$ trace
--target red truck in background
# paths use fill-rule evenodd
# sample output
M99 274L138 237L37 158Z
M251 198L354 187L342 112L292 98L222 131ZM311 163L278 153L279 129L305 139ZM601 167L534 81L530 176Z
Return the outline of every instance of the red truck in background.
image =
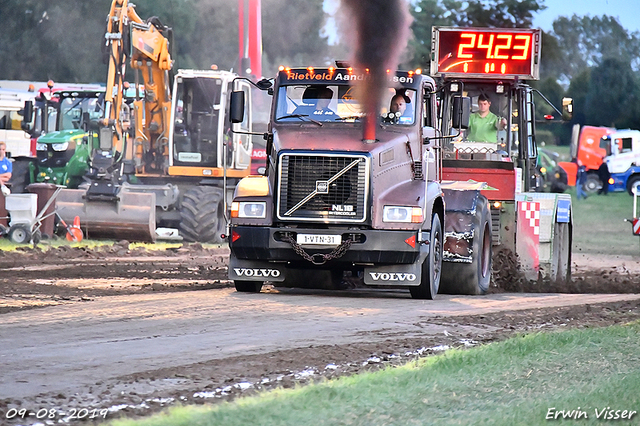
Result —
M602 184L598 176L597 171L603 161L603 157L607 156L606 144L603 146L601 142L602 137L615 132L614 128L594 126L581 126L577 124L573 126L570 151L571 161L557 163L567 172L568 182L568 186L575 186L578 164L584 165L587 173L587 179L584 185L584 191L588 193L595 193L601 188Z

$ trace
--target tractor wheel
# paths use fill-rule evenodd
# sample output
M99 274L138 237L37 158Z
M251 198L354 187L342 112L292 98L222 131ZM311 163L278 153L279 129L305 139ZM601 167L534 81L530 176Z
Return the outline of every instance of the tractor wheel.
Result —
M550 189L551 193L564 193L568 186L568 176L565 170L558 166L552 171L553 175L553 178L551 182Z
M554 229L553 252L555 267L551 272L551 280L559 284L568 284L571 280L571 261L572 229L570 223L555 223Z
M587 174L586 182L582 185L584 190L588 195L597 193L602 187L602 183L596 173L591 172Z
M237 292L254 293L258 293L262 290L263 282L259 281L246 281L234 280L234 284Z
M435 299L439 289L442 269L443 246L444 240L441 223L438 214L434 213L432 220L429 245L429 253L423 261L421 275L421 285L410 288L410 293L413 299Z
M25 224L17 224L12 226L11 225L8 236L11 241L17 244L26 244L30 242L32 236L31 231L29 226Z
M491 218L489 209L486 198L481 197L478 202L474 219L474 232L472 246L472 263L446 262L443 267L442 286L442 293L453 294L480 295L486 293L489 287L491 279L492 263L492 253Z
M12 167L13 169L11 178L9 182L11 183L11 192L15 194L24 193L30 181L30 164L36 161L31 159L23 157L19 157L14 159Z
M219 243L222 241L221 236L225 229L225 225L223 216L224 210L222 189L217 187L205 186L199 186L191 189L184 194L180 210L181 221L180 224L180 233L185 240L190 242Z
M629 178L627 184L627 190L629 194L633 196L634 195L633 190L633 189L636 185L640 185L640 175L634 175Z

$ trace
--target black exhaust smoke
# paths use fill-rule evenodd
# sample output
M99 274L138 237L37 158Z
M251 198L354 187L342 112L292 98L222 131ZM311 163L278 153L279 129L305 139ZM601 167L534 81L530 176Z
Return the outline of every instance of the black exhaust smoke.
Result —
M342 11L340 22L343 32L347 37L347 41L355 48L352 54L352 60L354 67L361 71L368 70L369 77L358 83L356 87L356 93L364 109L364 139L370 141L375 140L375 129L382 96L387 85L388 70L393 73L397 68L401 54L407 43L411 18L408 8L408 0L342 0L341 7Z

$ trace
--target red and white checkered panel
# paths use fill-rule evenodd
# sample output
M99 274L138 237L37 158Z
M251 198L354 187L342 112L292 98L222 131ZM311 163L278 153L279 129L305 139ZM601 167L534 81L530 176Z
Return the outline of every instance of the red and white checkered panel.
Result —
M521 202L520 205L521 210L524 214L524 216L529 225L532 229L534 235L540 235L540 202Z

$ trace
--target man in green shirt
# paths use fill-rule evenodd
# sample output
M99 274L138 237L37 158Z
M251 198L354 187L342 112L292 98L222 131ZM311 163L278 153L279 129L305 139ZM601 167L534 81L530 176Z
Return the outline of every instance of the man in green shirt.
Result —
M500 118L490 111L491 102L485 95L481 94L478 98L478 111L472 114L471 114L469 122L469 132L467 138L468 141L497 143L497 131L505 128L507 123L505 118Z

